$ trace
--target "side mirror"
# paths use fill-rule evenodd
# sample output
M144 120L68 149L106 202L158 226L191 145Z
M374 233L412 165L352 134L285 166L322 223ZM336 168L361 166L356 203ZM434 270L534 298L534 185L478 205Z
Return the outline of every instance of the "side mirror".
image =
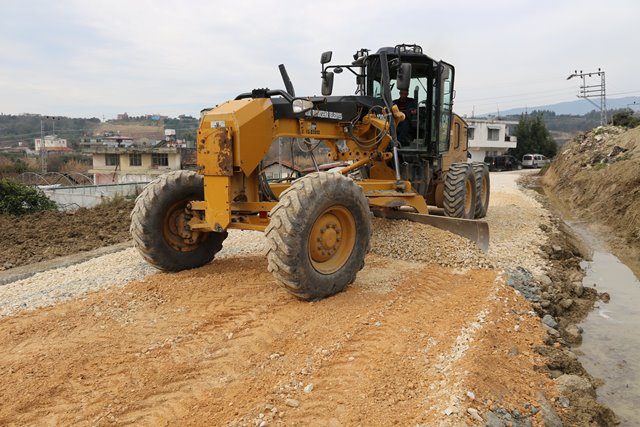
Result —
M297 114L303 113L313 108L313 102L309 100L300 98L297 98L292 101L292 108L294 113Z
M334 78L334 73L329 71L325 73L325 74L322 78L322 83L321 92L323 96L330 96L332 93Z
M321 54L321 58L320 63L324 65L330 62L332 58L332 51L326 51Z
M409 90L411 79L412 67L410 63L402 63L398 69L397 74L396 80L397 82L397 86L399 90Z

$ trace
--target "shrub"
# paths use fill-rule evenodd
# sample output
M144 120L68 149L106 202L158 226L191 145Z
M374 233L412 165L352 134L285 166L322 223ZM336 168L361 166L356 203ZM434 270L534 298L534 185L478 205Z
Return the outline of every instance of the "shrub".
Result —
M614 125L629 128L633 128L640 125L640 119L634 116L631 111L621 111L613 115L612 122Z
M32 187L7 179L0 179L0 213L13 215L17 216L41 211L54 209L58 206L51 200L39 189Z

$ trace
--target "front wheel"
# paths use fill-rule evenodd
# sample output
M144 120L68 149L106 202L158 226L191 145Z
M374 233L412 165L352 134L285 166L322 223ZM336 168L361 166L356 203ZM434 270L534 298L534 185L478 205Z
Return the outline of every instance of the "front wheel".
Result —
M222 243L227 236L227 232L210 232L192 233L187 227L191 214L187 209L187 202L204 199L204 186L203 177L192 171L180 171L168 172L147 185L137 199L131 215L130 231L136 247L144 258L151 264L164 271L178 271L198 267L210 262L222 247Z
M488 211L490 195L490 175L487 166L483 163L472 163L472 166L476 183L476 193L475 218L484 218Z
M354 281L357 273L364 265L364 258L368 251L371 232L370 214L367 200L361 188L351 180L338 173L315 172L303 177L281 194L279 203L272 209L270 223L265 232L268 242L268 267L278 281L287 291L304 300L317 300L342 291L346 285Z
M465 163L453 163L446 174L444 184L444 211L447 216L466 219L474 219L476 207L476 183L474 173L471 164Z

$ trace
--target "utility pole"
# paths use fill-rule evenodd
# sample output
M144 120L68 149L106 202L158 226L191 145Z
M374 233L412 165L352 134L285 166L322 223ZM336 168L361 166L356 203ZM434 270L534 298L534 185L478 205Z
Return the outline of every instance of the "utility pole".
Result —
M581 69L579 73L576 69L572 74L567 77L567 81L577 76L582 79L582 84L580 87L577 97L585 99L601 111L601 126L606 125L607 121L606 95L605 84L605 72L598 68L598 72L583 72ZM600 77L600 83L588 85L586 79L588 77ZM600 97L600 106L588 98Z
M43 174L47 173L47 156L44 137L44 125L42 116L40 120L41 124L41 140L40 145L41 143L40 150L41 171Z
M46 148L45 141L44 128L45 130L44 123L42 115L40 120L41 124L41 144L40 153L41 169L42 173L47 173L47 158L48 154ZM52 128L53 126L52 134L52 138L56 139L55 134L55 119L60 120L60 117L50 116L45 116L44 119L52 119Z

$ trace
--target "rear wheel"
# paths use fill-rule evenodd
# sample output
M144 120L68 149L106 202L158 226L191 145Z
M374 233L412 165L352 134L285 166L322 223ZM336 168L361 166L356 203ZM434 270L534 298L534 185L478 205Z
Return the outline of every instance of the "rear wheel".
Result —
M354 281L357 273L364 265L364 258L368 251L371 233L370 214L367 200L361 188L350 179L336 173L315 172L300 179L281 194L279 203L272 209L270 223L265 232L268 242L268 267L280 284L291 293L304 300L316 300L342 291L346 285Z
M137 249L148 262L161 270L176 271L198 267L210 262L222 247L222 243L227 236L227 232L210 232L192 233L187 226L192 214L186 209L189 201L204 199L204 188L203 177L192 171L174 171L164 175L149 184L138 197L131 215L130 231Z
M476 184L473 169L469 163L453 163L446 175L444 185L444 211L447 216L466 219L473 219L475 215L476 203Z
M483 163L472 163L472 166L476 183L476 193L475 218L484 218L488 211L490 196L490 177L488 167Z

